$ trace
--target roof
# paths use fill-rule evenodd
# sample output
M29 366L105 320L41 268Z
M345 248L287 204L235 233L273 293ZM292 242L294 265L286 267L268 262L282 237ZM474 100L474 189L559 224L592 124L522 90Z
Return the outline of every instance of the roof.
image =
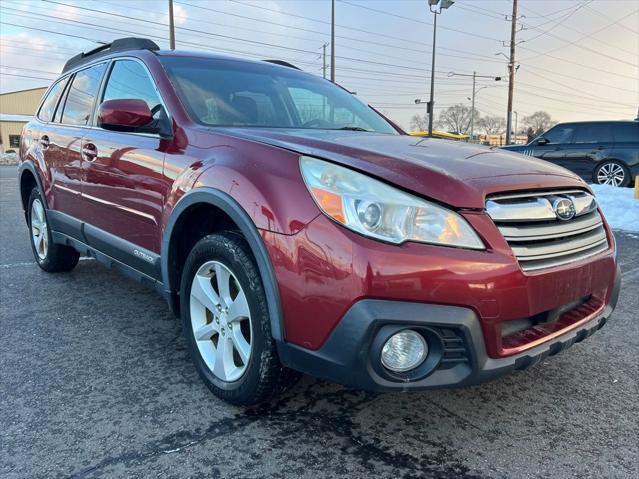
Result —
M25 122L25 123L29 121L33 118L33 115L10 114L0 113L0 121L7 122Z

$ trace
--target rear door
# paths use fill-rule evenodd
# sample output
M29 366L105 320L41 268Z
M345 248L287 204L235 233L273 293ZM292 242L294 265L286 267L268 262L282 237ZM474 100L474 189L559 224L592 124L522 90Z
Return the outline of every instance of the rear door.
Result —
M562 165L577 174L588 182L592 181L593 173L596 166L603 159L610 158L614 147L614 138L611 124L603 122L594 122L577 124L576 131L571 144L567 146L565 162Z
M48 179L52 177L56 167L63 163L64 151L62 145L59 126L54 123L54 117L69 81L70 77L64 77L54 84L48 91L36 115L37 121L29 123L29 137L33 139L27 143L29 150L27 154L34 158ZM45 188L44 194L49 207L54 209L58 206L56 202L57 198L53 188ZM43 185L48 185L49 181L44 181Z
M81 140L86 131L93 113L97 93L106 67L106 63L101 63L79 71L73 75L66 89L64 97L54 114L53 121L47 127L47 133L49 144L48 164L51 178L54 200L54 204L48 206L78 220L85 221L87 217L81 199L83 168L82 170ZM68 232L64 226L56 229L62 232L66 232L78 237L80 232L75 229ZM68 226L68 219L57 218Z
M111 131L95 127L88 131L82 141L85 175L82 191L84 206L88 212L88 221L90 225L85 228L86 235L90 243L97 248L146 272L149 265L138 264L140 259L153 264L149 252L159 254L161 233L160 229L164 200L168 186L163 176L164 149L167 143L156 134L134 133ZM140 99L146 101L152 112L158 115L162 104L159 93L145 65L135 59L122 59L112 62L99 102L117 99Z

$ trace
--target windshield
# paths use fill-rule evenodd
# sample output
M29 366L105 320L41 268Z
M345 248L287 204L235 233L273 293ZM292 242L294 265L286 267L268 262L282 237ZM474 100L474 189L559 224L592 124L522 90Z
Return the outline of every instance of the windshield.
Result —
M232 60L189 57L159 57L180 97L193 119L200 123L211 126L227 126L322 129L340 129L395 134L399 134L386 120L351 94L328 81L300 71L267 63L259 64Z

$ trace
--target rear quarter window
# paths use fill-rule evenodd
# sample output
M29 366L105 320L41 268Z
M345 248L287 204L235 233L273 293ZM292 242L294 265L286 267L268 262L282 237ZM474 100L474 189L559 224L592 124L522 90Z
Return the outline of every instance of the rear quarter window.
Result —
M107 65L103 63L80 71L75 74L67 96L62 117L62 123L73 125L87 125L90 119L102 76Z
M613 134L616 142L630 142L639 143L639 121L635 123L621 123L613 127Z
M60 98L68 81L68 77L66 77L54 84L47 94L41 106L37 116L41 121L48 122L52 121Z

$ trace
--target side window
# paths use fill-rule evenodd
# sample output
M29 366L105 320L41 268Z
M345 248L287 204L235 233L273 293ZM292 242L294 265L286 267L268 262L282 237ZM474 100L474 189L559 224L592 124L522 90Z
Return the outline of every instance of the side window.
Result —
M121 99L140 99L145 101L152 112L160 103L160 99L155 87L146 70L142 65L135 61L129 60L121 60L115 62L108 79L104 94L102 101ZM160 109L156 109L154 116L157 118Z
M80 71L76 73L68 93L62 116L62 123L73 125L87 125L92 114L94 102L106 64L103 63Z
M613 134L616 142L632 142L639 143L639 121L635 121L634 123L623 123L615 124L613 128Z
M598 143L613 142L612 129L609 124L600 123L600 124L595 123L591 124L579 124L573 142L576 143Z
M50 89L48 94L44 100L37 116L41 121L48 122L52 121L55 113L56 107L68 80L68 76L58 82Z
M558 125L553 128L541 136L546 139L552 144L569 143L575 129L575 125Z

